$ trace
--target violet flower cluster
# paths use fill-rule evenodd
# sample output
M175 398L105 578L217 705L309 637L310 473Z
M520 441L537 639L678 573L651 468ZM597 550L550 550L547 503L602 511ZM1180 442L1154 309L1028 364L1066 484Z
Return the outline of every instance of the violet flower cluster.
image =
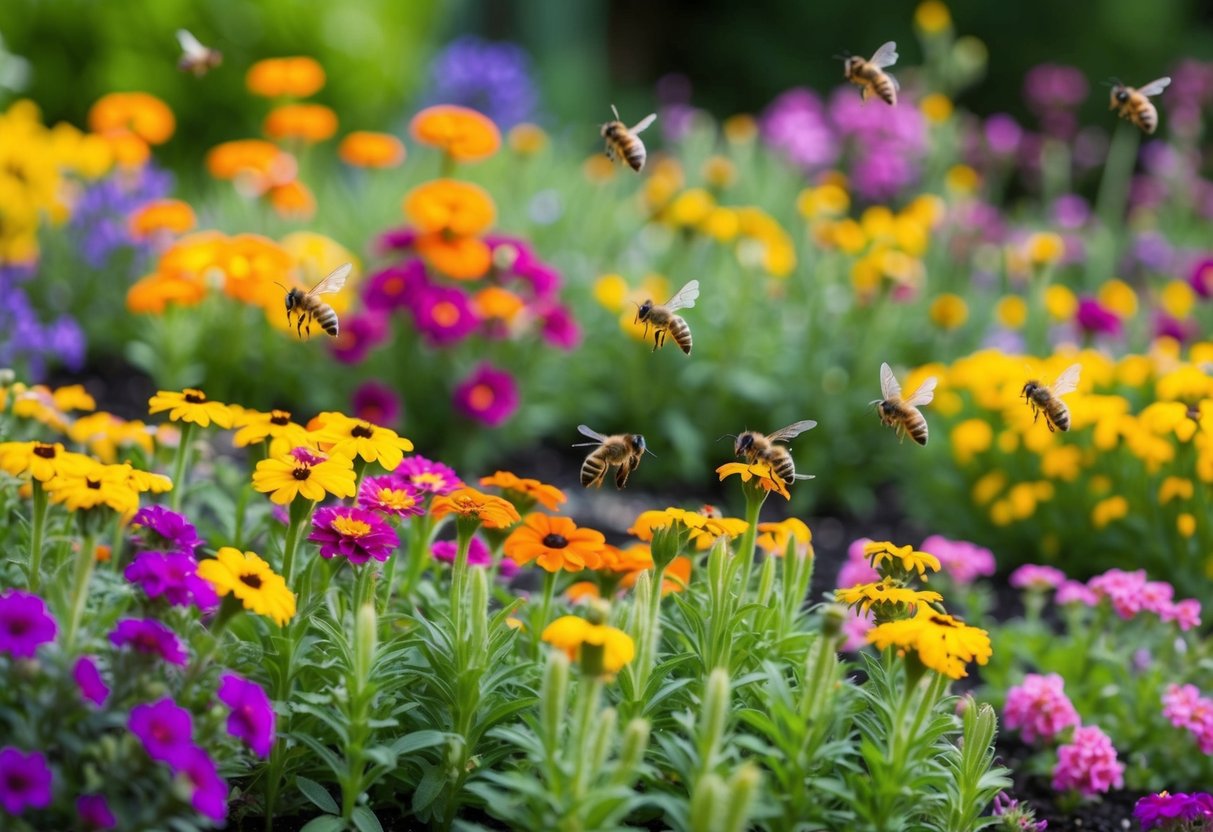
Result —
M149 163L134 170L123 168L87 187L74 204L70 224L73 239L77 241L81 257L88 266L95 268L105 267L115 252L125 248L147 253L147 243L139 243L131 235L128 225L129 216L145 204L166 197L172 189L173 179L169 172Z
M1196 741L1202 753L1208 755L1213 754L1213 700L1201 695L1198 689L1192 684L1171 684L1162 695L1162 715L1175 727L1188 731Z
M202 543L195 528L183 515L159 505L150 505L139 510L132 519L132 542L137 550L132 562L124 569L124 577L132 583L140 586L150 599L161 598L172 606L194 606L207 611L218 605L218 597L209 583L197 575L197 563L194 552Z
M153 703L139 705L132 709L128 723L129 730L139 739L150 758L154 761L166 764L174 775L183 775L192 788L191 804L197 812L217 822L226 820L228 785L218 774L217 768L207 751L194 743L192 718L190 712L176 704L171 698L165 697Z
M1165 791L1157 794L1146 795L1138 800L1133 811L1134 818L1138 820L1144 832L1158 828L1164 832L1189 832L1189 830L1204 830L1213 827L1213 795L1206 793L1180 793L1170 794Z
M429 79L425 104L458 104L475 110L487 116L503 129L537 119L539 107L539 95L530 57L522 47L508 42L493 42L474 36L465 36L452 41L435 56L429 68Z
M44 323L21 285L35 275L36 266L0 265L0 296L5 300L0 306L0 367L23 366L23 376L36 381L44 378L48 365L59 364L73 370L79 370L84 363L86 343L84 332L74 318L66 314Z

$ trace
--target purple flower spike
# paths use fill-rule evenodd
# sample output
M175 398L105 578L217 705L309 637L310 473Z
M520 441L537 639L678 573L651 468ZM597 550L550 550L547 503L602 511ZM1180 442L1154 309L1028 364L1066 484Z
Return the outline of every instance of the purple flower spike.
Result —
M276 717L270 700L260 685L230 673L222 675L217 697L232 710L227 723L228 732L246 742L253 752L262 757L268 757L274 741Z
M139 738L148 754L153 760L166 763L176 770L185 765L193 748L192 735L192 719L189 711L179 706L170 698L165 697L154 703L139 705L132 709L128 724L129 730Z
M15 658L33 658L39 646L54 640L58 627L48 612L45 602L38 595L12 590L0 596L0 652L7 652Z

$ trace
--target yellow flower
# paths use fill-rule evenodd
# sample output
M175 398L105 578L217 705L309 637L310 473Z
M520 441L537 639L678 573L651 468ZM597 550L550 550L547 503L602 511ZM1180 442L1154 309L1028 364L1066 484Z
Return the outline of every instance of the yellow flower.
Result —
M982 476L973 486L972 495L973 502L977 505L984 505L991 502L1003 489L1006 485L1007 480L1006 475L999 471L992 471Z
M435 497L431 506L431 514L436 520L453 513L465 517L478 519L486 528L501 529L507 528L521 520L519 513L511 503L497 496L485 494L475 489L465 487L456 490L448 495Z
M868 641L881 649L894 645L904 650L915 650L924 665L954 680L967 676L966 664L973 661L984 666L993 654L987 631L967 625L961 620L950 615L939 613L924 606L920 608L914 618L889 622L878 625L867 633Z
M875 605L884 618L907 609L913 609L925 604L942 602L942 596L937 592L926 590L916 590L881 580L876 582L837 589L834 595L837 601L857 608L862 612L866 612Z
M948 190L957 194L966 195L975 193L981 185L981 178L979 173L972 167L962 164L951 166L945 175L945 185Z
M705 161L701 172L705 182L712 188L719 190L726 188L734 182L737 176L736 167L728 157L717 154L710 157Z
M413 450L413 443L406 438L398 436L395 431L375 425L367 421L351 418L339 412L325 412L316 417L320 429L314 432L314 440L322 445L331 445L329 453L351 459L360 458L367 462L377 462L386 470L394 470L402 461L404 452Z
M1114 521L1124 518L1129 513L1129 503L1125 497L1117 495L1105 499L1096 504L1092 511L1092 523L1096 529L1102 529Z
M939 0L926 0L919 4L914 13L914 22L916 27L926 34L935 34L951 28L952 21L948 7Z
M106 465L84 455L72 454L63 458L58 472L44 486L53 503L62 503L71 511L107 506L122 516L132 515L138 509L139 497L130 480L131 465Z
M286 585L284 579L273 571L267 562L251 551L242 552L232 547L221 547L214 558L201 560L196 568L198 576L210 583L217 594L224 597L230 594L241 602L246 610L272 618L279 626L283 626L296 615L296 598Z
M829 238L834 245L847 254L858 254L867 244L867 238L860 224L853 219L845 218L828 226L829 230Z
M300 496L313 502L321 501L327 493L339 497L354 497L356 487L356 479L350 458L339 455L326 458L303 447L297 447L283 454L265 459L258 463L253 475L254 490L269 494L272 501L280 505L287 505Z
M715 205L715 201L709 192L701 188L693 188L685 191L673 200L667 210L667 216L674 225L687 227L694 226L702 222Z
M910 545L898 546L888 541L873 541L864 545L863 550L864 555L875 569L880 570L881 565L887 561L891 564L900 563L901 568L908 573L916 571L920 578L924 576L927 569L937 572L941 569L940 561L935 556L925 552L915 551Z
M231 428L235 416L227 404L207 400L205 393L196 389L188 388L179 393L160 391L149 399L149 413L153 414L168 410L170 420L194 423L205 428L213 421L217 425L224 428Z
M521 123L511 128L507 135L507 142L512 152L520 156L534 156L544 149L548 142L547 134L541 127L528 123Z
M135 469L127 464L128 469L128 483L136 491L140 493L150 492L159 494L171 491L173 487L173 481L165 475Z
M82 386L77 384L58 388L52 393L52 400L55 407L64 412L77 411L85 411L90 412L96 410L96 403L94 399Z
M1163 481L1159 489L1158 496L1159 503L1164 505L1177 498L1186 501L1192 499L1194 492L1194 485L1191 480L1178 477L1170 476Z
M689 531L688 539L696 544L697 549L709 549L718 537L734 538L744 533L748 526L745 521L735 518L724 518L707 516L700 513L672 507L664 510L653 510L642 512L627 532L644 541L653 541L654 531L677 524Z
M920 103L919 108L925 118L932 123L941 123L946 121L952 116L953 106L951 99L940 93L933 93L924 97Z
M1037 503L1037 488L1033 483L1023 482L1015 485L1009 490L1005 498L1011 520L1021 520L1029 518L1034 514Z
M616 312L624 308L629 289L627 281L621 276L617 274L607 274L598 278L593 287L593 296L598 303L609 311Z
M928 249L929 241L929 227L922 222L920 218L904 212L894 218L893 229L893 235L897 246L904 252L914 258L921 258Z
M727 141L733 144L743 144L754 140L758 131L757 123L753 116L746 114L736 114L725 119L722 126L722 130Z
M850 198L846 190L837 184L829 183L803 190L797 197L797 207L800 213L807 219L816 219L822 217L840 217L845 215L850 207Z
M1072 291L1064 286L1054 284L1047 287L1045 294L1045 306L1050 316L1054 321L1061 322L1071 320L1076 314L1078 307L1078 300Z
M1026 243L1026 251L1028 258L1034 266L1042 267L1054 264L1065 254L1065 243L1060 235L1050 232L1039 232L1030 235Z
M993 442L993 430L989 423L981 419L968 419L958 424L951 432L951 448L958 464L962 466L966 466L971 463L975 455L989 450Z
M1166 284L1160 294L1160 303L1168 315L1179 320L1184 320L1188 318L1196 302L1196 297L1194 291L1185 281L1173 280Z
M719 242L725 243L730 242L736 238L740 230L740 222L735 211L731 209L719 206L712 209L705 217L700 225L700 229L706 234Z
M276 440L280 438L289 443L290 447L307 444L308 434L303 426L291 421L291 412L276 409L266 413L245 409L234 421L239 428L233 436L233 444L237 447L245 447L271 438ZM281 453L276 450L271 453Z
M64 469L66 460L68 462L81 455L66 451L61 443L54 444L31 441L29 442L10 442L0 443L0 469L15 477L23 477L27 475L40 482L45 483L52 479Z
M597 584L591 581L579 581L568 586L564 591L564 595L571 603L576 604L587 599L595 598L601 598L601 592Z
M797 548L806 547L808 551L812 552L811 542L812 538L811 531L804 522L796 518L788 518L782 521L762 523L758 524L756 544L765 551L777 556L783 556L786 552L789 543L794 541Z
M544 629L541 636L542 640L565 652L572 661L581 660L584 668L589 664L599 664L598 668L587 667L588 672L597 669L600 674L615 674L634 658L635 646L631 637L618 628L603 624L596 624L575 616L563 616L555 620ZM586 662L586 645L596 649L590 662Z
M1098 301L1120 318L1125 319L1132 317L1137 311L1138 305L1136 293L1127 283L1117 279L1112 279L1103 284L1100 288L1098 294Z
M1189 513L1182 513L1177 518L1177 529L1181 536L1188 538L1192 537L1196 533L1197 523L1195 516Z
M964 324L968 316L968 308L964 299L958 295L950 293L943 293L936 297L932 302L929 308L929 316L934 324L944 330L955 330Z
M1069 445L1053 445L1041 457L1041 472L1044 476L1054 479L1059 479L1066 482L1074 482L1082 474L1082 452L1077 446Z
M1014 330L1020 329L1027 321L1027 305L1024 299L1018 296L1009 295L1000 299L996 305L995 310L996 318L1003 327Z
M756 484L765 491L778 493L786 499L790 499L790 494L782 478L775 475L770 465L764 462L750 464L735 462L731 462L720 466L716 470L721 481L732 475L739 475L743 483L747 483L754 479Z

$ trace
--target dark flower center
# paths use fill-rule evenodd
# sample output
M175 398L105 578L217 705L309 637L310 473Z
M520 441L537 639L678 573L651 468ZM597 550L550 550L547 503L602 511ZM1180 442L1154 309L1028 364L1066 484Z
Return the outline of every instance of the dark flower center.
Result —
M143 632L136 636L134 643L137 648L143 651L148 652L156 651L158 647L158 643L155 635L147 632Z
M184 400L192 404L199 404L207 402L205 394L197 390L186 390L183 394Z
M307 480L310 475L310 467L298 467L293 470L293 475L296 480Z
M281 411L273 411L271 417L270 422L275 425L282 426L289 424L291 414L289 412Z
M4 781L6 789L9 793L21 793L27 790L31 785L22 772L16 771L11 771L7 773Z
M246 574L239 577L241 581L248 586L254 589L260 589L262 585L262 581L259 575L253 574Z
M167 726L161 723L155 723L151 729L151 733L154 738L161 743L165 743L172 739L172 732Z
M46 459L53 459L57 455L53 445L39 443L34 445L33 454Z
M8 635L18 638L27 634L33 629L31 620L24 618L11 619L6 623L5 630Z
M563 535L551 533L543 537L543 545L548 548L557 549L568 547L568 541Z
M360 424L353 428L351 432L354 437L361 438L370 438L374 435L372 430L368 425Z
M98 480L94 480L90 478L86 478L86 483L87 487L91 489L98 490L101 488L101 482Z

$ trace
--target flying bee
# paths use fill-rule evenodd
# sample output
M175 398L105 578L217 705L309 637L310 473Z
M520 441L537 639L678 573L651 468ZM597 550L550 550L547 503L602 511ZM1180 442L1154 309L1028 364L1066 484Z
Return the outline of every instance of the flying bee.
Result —
M797 479L811 479L811 475L797 474L792 456L786 447L777 443L789 441L802 433L815 427L817 423L812 420L800 421L767 435L754 431L746 431L736 437L735 446L735 455L745 458L748 463L764 462L769 464L774 474L790 485Z
M618 489L625 488L630 473L637 468L643 456L648 450L643 434L631 434L603 435L582 424L577 427L581 434L596 441L574 444L573 447L595 447L584 460L580 472L580 480L584 487L600 487L610 467L617 466L615 481Z
M861 87L862 100L866 102L870 96L877 96L891 106L897 103L897 93L900 88L896 78L883 70L895 64L898 58L895 42L891 41L882 45L870 59L866 60L859 56L838 55L844 62L844 77L852 83Z
M1074 391L1077 386L1082 365L1076 363L1065 369L1051 386L1046 386L1034 380L1027 381L1022 388L1021 394L1034 413L1034 424L1042 411L1045 415L1048 427L1051 432L1055 430L1068 431L1070 424L1070 415L1067 406L1062 402L1060 397Z
M903 440L906 434L919 444L925 446L928 439L928 429L926 420L918 409L932 401L937 381L935 377L927 378L913 394L903 399L901 395L901 388L887 362L881 364L881 379L882 399L874 400L870 404L875 406L883 424L892 427Z
M175 33L183 53L178 63L178 68L182 71L187 71L199 77L222 64L222 53L204 45L192 33L184 29L180 29Z
M352 268L352 263L347 263L338 267L306 293L297 288L288 288L285 302L288 328L292 322L292 312L297 316L297 332L302 339L304 327L310 337L310 327L313 320L326 332L335 338L339 332L338 316L331 306L320 299L320 295L338 292L343 287Z
M681 316L674 314L676 310L693 307L699 295L699 280L691 280L685 285L664 305L655 305L649 298L638 309L636 321L645 323L644 337L647 338L649 324L653 326L655 341L654 352L664 345L667 332L683 352L690 356L692 345L692 338L689 326Z
M611 107L616 119L601 126L601 134L605 141L605 153L612 162L622 158L635 171L639 173L643 168L647 157L645 145L637 135L651 125L656 118L656 114L650 114L630 129L622 122L614 105Z
M1109 110L1118 110L1119 116L1128 120L1147 134L1155 133L1158 123L1158 114L1155 106L1148 98L1160 94L1171 82L1171 77L1162 77L1138 89L1127 86L1116 79L1112 79Z

